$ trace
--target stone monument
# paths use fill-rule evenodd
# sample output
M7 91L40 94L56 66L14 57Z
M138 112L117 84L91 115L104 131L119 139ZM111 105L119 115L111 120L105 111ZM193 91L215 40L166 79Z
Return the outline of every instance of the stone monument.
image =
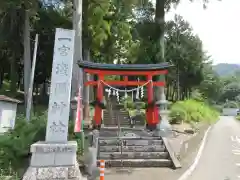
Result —
M32 155L29 167L24 175L23 180L61 180L69 180L67 179L79 180L84 179L81 173L76 159L77 143L74 141L68 141L68 127L69 121L70 99L71 85L73 61L74 41L75 32L72 30L68 30L57 28L56 30L54 52L52 70L51 85L49 102L48 115L46 138L44 142L38 142L34 144L30 148Z

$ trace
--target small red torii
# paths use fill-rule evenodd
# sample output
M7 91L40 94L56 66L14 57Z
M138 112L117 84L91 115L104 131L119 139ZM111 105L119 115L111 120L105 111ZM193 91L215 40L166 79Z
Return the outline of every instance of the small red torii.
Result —
M165 82L161 81L153 81L154 76L162 75L166 75L168 71L166 70L171 66L169 63L151 64L107 64L95 63L84 61L79 61L79 67L82 68L84 72L90 74L97 75L98 79L95 81L89 81L84 84L86 86L97 86L97 97L95 107L94 118L94 122L96 127L100 128L101 124L102 116L102 106L101 106L103 99L104 95L103 88L104 84L112 85L127 86L140 86L146 84L147 88L147 102L146 115L147 127L155 127L160 121L158 113L158 107L154 100L153 91L153 86L165 86ZM124 77L124 81L112 80L110 81L103 78L108 75L119 75ZM127 76L145 76L148 81L129 81Z

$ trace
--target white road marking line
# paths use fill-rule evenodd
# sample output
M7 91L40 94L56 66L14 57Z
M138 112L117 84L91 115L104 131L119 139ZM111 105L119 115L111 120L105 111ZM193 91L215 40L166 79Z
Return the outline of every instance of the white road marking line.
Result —
M232 148L235 149L240 150L240 146L234 145L232 145Z
M238 143L240 143L240 139L237 135L236 138L236 139Z
M240 143L240 139L239 136L231 136L230 139L231 137L231 141Z
M231 137L231 141L236 142L236 140L239 144L240 142L240 138L237 136L231 136L230 139Z
M240 149L233 149L232 152L239 152L240 154Z
M231 151L233 152L232 153L235 155L240 155L240 150L235 149Z
M236 140L236 138L235 140L233 136L231 136L231 140L235 142Z
M198 164L199 161L203 152L203 150L205 146L208 134L211 128L210 126L205 133L201 144L198 152L194 162L190 167L190 168L183 173L178 180L186 180L192 173L195 169Z

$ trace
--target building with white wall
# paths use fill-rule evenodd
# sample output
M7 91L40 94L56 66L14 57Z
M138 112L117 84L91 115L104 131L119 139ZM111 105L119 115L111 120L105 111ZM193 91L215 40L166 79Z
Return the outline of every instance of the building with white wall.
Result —
M12 98L2 95L0 95L0 133L2 133L6 132L10 129L13 129L15 125L15 121L16 117L17 107L18 103L20 103L22 102L16 99Z

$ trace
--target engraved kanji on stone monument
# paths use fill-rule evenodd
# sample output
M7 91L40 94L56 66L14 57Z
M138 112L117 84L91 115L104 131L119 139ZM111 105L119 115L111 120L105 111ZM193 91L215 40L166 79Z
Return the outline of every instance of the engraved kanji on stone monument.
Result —
M68 76L69 72L69 68L68 64L67 64L63 62L62 62L56 65L56 73L57 75Z
M52 70L51 84L50 93L48 113L48 117L46 137L46 142L67 142L68 130L69 117L70 103L70 95L72 74L73 58L74 42L74 38L75 34L73 30L68 30L57 28L56 30L55 39L54 52Z
M63 82L59 82L55 84L54 94L55 93L60 94L64 94L68 92L68 88L69 89L71 85L69 83Z
M60 55L65 56L67 56L70 50L70 48L68 46L62 45L62 47L58 48L58 49L60 53Z

